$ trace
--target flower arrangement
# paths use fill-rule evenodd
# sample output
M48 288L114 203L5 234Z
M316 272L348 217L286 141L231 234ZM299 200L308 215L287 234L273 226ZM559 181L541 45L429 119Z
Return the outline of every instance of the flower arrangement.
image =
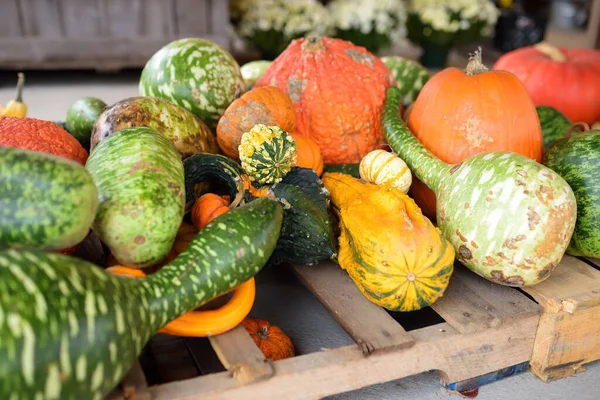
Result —
M426 54L427 48L436 47L440 49L444 48L448 49L454 46L467 44L479 41L483 37L490 36L501 12L491 0L409 0L408 5L407 27L409 40L422 47ZM429 61L422 58L421 63L425 65Z
M335 31L334 35L339 38L350 41L357 45L364 46L371 52L376 53L403 39L406 34L405 24L406 20L406 11L403 0L333 0L328 6L332 18Z
M247 7L237 27L238 35L251 47L261 52L264 59L274 59L287 47L292 40L311 34L327 35L331 34L331 19L328 9L316 0L253 0Z

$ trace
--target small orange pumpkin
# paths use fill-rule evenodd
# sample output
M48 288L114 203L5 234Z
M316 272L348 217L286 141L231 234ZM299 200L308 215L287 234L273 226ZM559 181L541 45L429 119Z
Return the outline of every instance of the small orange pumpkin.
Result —
M304 168L312 168L318 176L322 176L324 165L319 147L314 140L306 136L301 135L297 133L290 134L296 143L296 149L297 157L296 166Z
M245 318L241 323L248 332L255 343L267 358L273 361L294 357L295 351L292 341L279 327L271 324L266 320L250 318Z
M191 211L191 217L193 225L196 229L200 230L215 218L229 211L229 196L221 196L211 193L206 193L197 199Z
M232 159L239 160L238 148L241 142L241 138L244 133L249 131L257 124L262 124L268 126L277 126L287 132L293 131L296 123L296 114L294 106L288 94L276 87L266 86L250 90L237 99L228 107L218 123L216 133L218 145L224 154Z

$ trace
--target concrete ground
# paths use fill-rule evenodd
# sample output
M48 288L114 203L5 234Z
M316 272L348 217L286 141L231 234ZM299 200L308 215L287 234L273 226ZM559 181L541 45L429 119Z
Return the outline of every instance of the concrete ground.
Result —
M258 279L257 299L252 315L270 320L279 325L291 336L299 351L310 352L325 347L337 347L351 343L351 339L313 296L296 281L284 274L267 272ZM29 108L29 117L59 121L64 120L69 105L80 97L87 96L99 97L109 104L128 97L137 95L137 81L140 71L126 71L119 74L108 75L80 72L28 72L24 99ZM600 362L589 364L586 371L573 377L550 383L543 383L528 372L482 387L477 398L483 400L564 400L600 400ZM417 400L442 399L459 399L462 398L441 388L436 373L425 373L416 376L356 391L329 397L333 400L357 399L362 400L411 399ZM13 97L16 72L0 72L0 103L5 104ZM285 298L290 301L272 301Z

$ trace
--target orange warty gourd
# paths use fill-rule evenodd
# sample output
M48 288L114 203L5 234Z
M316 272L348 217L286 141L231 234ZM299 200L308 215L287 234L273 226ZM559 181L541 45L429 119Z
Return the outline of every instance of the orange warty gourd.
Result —
M14 147L47 153L64 157L80 163L84 165L87 160L88 156L87 152L76 139L61 127L50 121L24 117L0 117L0 146Z
M266 320L250 318L245 318L241 323L250 335L255 343L263 353L266 358L275 361L292 357L295 355L295 350L291 339L278 327L271 324Z
M244 133L249 131L257 124L262 124L268 126L277 126L287 132L293 131L296 123L296 114L293 103L285 92L275 87L268 87L255 88L245 93L239 98L232 102L218 122L216 131L217 135L217 142L223 154L235 160L239 160L238 148L241 142L241 138Z
M191 217L193 225L196 229L200 230L216 217L229 211L229 196L224 197L211 193L206 193L197 199L191 210Z
M519 153L538 162L542 161L543 143L542 131L535 106L521 81L512 73L504 71L489 71L481 61L481 54L478 50L470 59L465 71L453 67L447 68L433 76L425 85L414 104L409 116L407 125L423 145L443 161L452 164L459 163L471 155L489 151L510 151ZM413 182L409 192L428 218L434 219L436 212L436 201L433 192L413 176Z
M312 138L318 144L324 163L357 163L370 151L381 147L384 141L381 126L381 113L388 87L397 85L392 73L380 59L365 49L344 40L326 37L311 36L293 41L267 69L262 77L256 82L255 87L275 86L287 92L296 108L296 133Z
M324 166L323 159L319 148L315 141L308 137L295 133L290 134L296 143L296 151L297 157L296 166L300 167L313 169L318 176L322 175Z

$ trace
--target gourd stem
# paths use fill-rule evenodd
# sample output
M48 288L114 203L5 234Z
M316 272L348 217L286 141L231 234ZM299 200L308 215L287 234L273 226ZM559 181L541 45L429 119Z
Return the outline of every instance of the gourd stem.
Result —
M257 333L257 335L260 339L264 340L268 339L268 328L267 326L263 326Z
M563 52L558 48L544 41L535 45L534 47L541 52L551 58L552 61L559 62L565 62L567 59Z
M465 69L466 76L476 75L488 71L488 68L483 64L482 57L482 51L480 46L475 52L470 54L468 63Z
M408 128L404 122L398 117L398 111L400 108L401 94L399 88L393 87L387 90L387 95L382 120L383 131L385 139L394 152L405 161L415 176L435 193L437 194L440 184L444 178L449 172L451 166L438 158L421 143Z
M570 138L574 130L578 128L581 128L583 132L591 130L590 129L590 127L587 123L583 122L576 122L570 126L565 134L564 138Z
M25 77L24 73L20 72L18 74L18 79L17 83L15 101L20 102L22 102L22 93L25 81Z

